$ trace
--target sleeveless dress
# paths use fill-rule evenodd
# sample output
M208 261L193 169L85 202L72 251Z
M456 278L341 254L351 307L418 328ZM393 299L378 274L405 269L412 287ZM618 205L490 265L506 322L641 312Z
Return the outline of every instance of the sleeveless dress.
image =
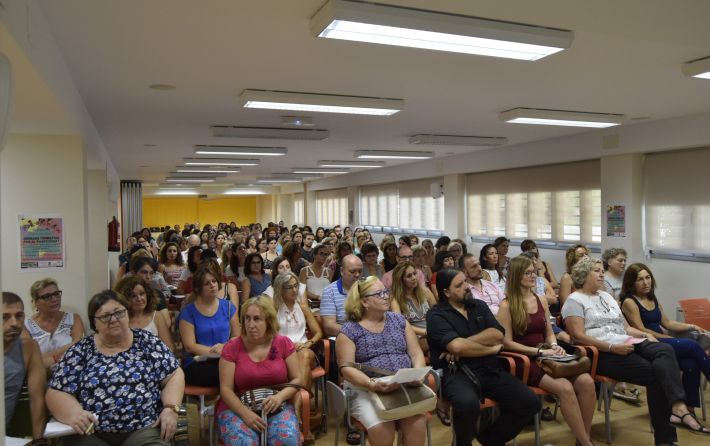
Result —
M538 297L536 295L537 311L533 314L528 313L527 330L523 336L519 336L514 333L513 338L514 341L527 346L535 347L539 344L545 342L545 335L546 319L544 309ZM538 366L535 360L530 360L530 371L528 384L534 386L539 386L540 381L545 373Z
M47 332L40 327L35 320L30 318L25 320L25 326L28 332L31 336L38 344L42 354L52 351L72 343L71 331L74 324L74 314L70 312L66 312L60 321L55 331L52 333Z
M158 332L157 327L155 323L155 318L157 311L154 311L152 317L151 321L145 326L141 329L151 333L156 336L158 336Z
M312 266L305 267L306 275L306 288L307 292L320 296L322 295L324 288L330 284L328 277L328 272L325 266L322 267L321 275L318 277L315 273Z

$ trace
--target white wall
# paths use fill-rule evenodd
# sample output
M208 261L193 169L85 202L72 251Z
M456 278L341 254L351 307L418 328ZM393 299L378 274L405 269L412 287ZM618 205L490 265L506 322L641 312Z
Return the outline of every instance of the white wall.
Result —
M85 213L87 220L87 234L86 253L88 276L87 288L90 296L106 288L109 284L108 239L107 228L108 220L106 216L110 213L109 190L106 172L102 170L87 170L87 184Z

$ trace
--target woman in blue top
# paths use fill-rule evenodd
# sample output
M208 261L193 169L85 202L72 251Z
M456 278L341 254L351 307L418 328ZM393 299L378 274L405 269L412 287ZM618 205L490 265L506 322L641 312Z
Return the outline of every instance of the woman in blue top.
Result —
M241 284L242 296L242 301L245 301L249 298L261 295L271 284L271 277L266 273L264 261L258 253L248 254L245 260L245 272L244 270L245 277Z
M379 418L367 392L391 393L400 386L396 383L389 384L376 381L369 375L346 363L358 363L388 370L394 372L401 368L418 367L425 367L424 356L412 327L401 314L390 312L390 297L389 292L375 275L358 281L350 288L345 305L347 320L343 325L336 341L336 354L346 386L350 388L355 395L351 407L351 415L364 425L367 430L369 443L374 446L392 445L395 437L395 422L383 420ZM423 413L396 421L402 436L402 444L406 446L423 445L426 431L426 421Z
M699 333L704 331L695 325L670 320L655 296L656 283L650 269L642 263L634 263L628 267L624 275L620 296L622 303L622 310L629 324L633 327L651 334L661 342L667 343L673 347L682 375L682 380L691 416L695 417L691 409L700 406L699 392L701 371L710 381L710 359L697 341L690 339L683 339L690 333ZM677 416L671 415L671 424L681 427L686 427ZM675 334L677 338L666 333Z
M179 317L179 329L185 353L183 365L186 384L209 387L215 387L219 385L218 361L224 344L230 339L236 336L240 333L237 309L229 299L219 299L219 291L221 287L221 277L216 276L213 271L208 265L202 265L196 271L193 278L195 300L183 308Z

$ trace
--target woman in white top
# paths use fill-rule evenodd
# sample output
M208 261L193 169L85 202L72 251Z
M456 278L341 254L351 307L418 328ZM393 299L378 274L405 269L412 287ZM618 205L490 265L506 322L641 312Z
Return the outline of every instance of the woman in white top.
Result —
M604 289L610 294L619 302L619 296L622 286L627 257L627 252L622 248L611 248L604 251L602 255L602 261L605 269L604 280Z
M73 344L79 341L85 334L81 317L77 314L60 311L62 294L55 279L45 278L34 283L30 289L31 300L37 311L32 317L25 320L25 326L29 334L39 345L45 367L50 367L57 363L68 348Z
M483 278L497 285L504 294L506 290L506 278L500 271L498 263L499 258L497 250L495 246L491 244L487 244L480 250L480 262L483 269Z
M273 282L273 294L274 306L277 311L277 318L280 326L279 333L290 338L294 345L298 354L301 370L301 375L308 390L312 385L311 371L316 365L316 357L312 348L322 337L322 332L320 326L307 305L298 299L299 282L297 276L289 271L277 275ZM311 335L310 339L307 335L307 330Z
M324 288L330 284L330 273L325 264L329 252L328 247L322 244L318 244L313 247L313 264L305 267L301 269L299 279L302 284L305 284L306 290L306 295L311 306L317 308L320 306L320 299Z
M263 294L273 298L274 294L273 280L280 274L293 272L292 271L289 260L283 256L279 256L273 261L272 280L272 284L267 287ZM307 304L306 295L306 285L300 283L297 292L297 298L300 303Z
M131 276L122 279L114 287L114 291L125 297L129 304L128 310L129 314L129 327L132 328L145 330L159 337L171 351L175 351L168 323L162 314L156 310L158 300L152 287L141 276Z

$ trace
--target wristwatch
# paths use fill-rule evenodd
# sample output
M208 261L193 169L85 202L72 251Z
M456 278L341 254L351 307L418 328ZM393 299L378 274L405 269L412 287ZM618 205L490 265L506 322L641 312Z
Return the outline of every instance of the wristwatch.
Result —
M174 413L179 414L180 412L180 406L179 404L175 404L173 405L166 405L165 404L164 409L169 409L173 411Z

